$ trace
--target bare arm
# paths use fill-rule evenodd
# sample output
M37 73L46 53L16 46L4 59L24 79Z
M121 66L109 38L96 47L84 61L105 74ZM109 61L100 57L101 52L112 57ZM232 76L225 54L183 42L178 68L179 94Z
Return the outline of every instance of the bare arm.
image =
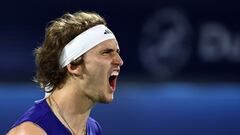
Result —
M7 134L8 135L34 135L32 134L37 135L47 135L45 131L42 128L35 124L31 122L25 122L16 127L10 130Z

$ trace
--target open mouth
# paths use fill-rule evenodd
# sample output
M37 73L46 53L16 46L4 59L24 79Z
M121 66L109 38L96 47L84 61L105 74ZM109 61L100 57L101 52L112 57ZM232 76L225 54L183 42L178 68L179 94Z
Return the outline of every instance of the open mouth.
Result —
M118 75L118 73L119 72L115 71L110 75L109 80L109 84L110 86L113 91L116 89L116 83Z

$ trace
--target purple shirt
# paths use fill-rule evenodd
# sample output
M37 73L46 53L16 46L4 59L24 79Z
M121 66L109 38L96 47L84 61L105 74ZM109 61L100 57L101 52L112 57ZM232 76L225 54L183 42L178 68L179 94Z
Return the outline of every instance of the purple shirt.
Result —
M38 125L49 135L71 135L71 133L59 120L52 111L47 103L45 99L38 101L36 101L34 106L33 106L22 115L15 123L11 128L13 128L19 125L24 122L29 121L34 123ZM99 124L93 118L89 117L87 121L86 127L87 131L87 135L101 135L101 128Z

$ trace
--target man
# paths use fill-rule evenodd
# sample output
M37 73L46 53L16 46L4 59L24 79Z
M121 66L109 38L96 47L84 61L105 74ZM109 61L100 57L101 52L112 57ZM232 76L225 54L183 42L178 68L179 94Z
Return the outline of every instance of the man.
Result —
M37 70L36 80L40 85L48 93L44 99L39 101L22 116L18 120L13 126L7 135L47 135L101 135L101 127L96 121L89 116L91 110L95 104L99 102L104 103L108 103L112 102L114 93L116 89L116 82L123 62L119 54L119 47L114 35L106 26L105 20L96 13L86 12L78 12L73 14L66 14L50 23L46 30L45 39L42 46L41 46L35 50Z

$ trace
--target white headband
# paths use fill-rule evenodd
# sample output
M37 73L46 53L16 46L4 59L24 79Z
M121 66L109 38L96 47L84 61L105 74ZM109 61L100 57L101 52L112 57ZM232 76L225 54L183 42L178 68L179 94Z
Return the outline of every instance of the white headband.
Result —
M115 37L113 33L104 25L97 25L83 32L76 37L67 44L63 49L60 56L59 63L61 67L65 67L68 64L75 60L86 52L100 43L109 39L115 39Z

